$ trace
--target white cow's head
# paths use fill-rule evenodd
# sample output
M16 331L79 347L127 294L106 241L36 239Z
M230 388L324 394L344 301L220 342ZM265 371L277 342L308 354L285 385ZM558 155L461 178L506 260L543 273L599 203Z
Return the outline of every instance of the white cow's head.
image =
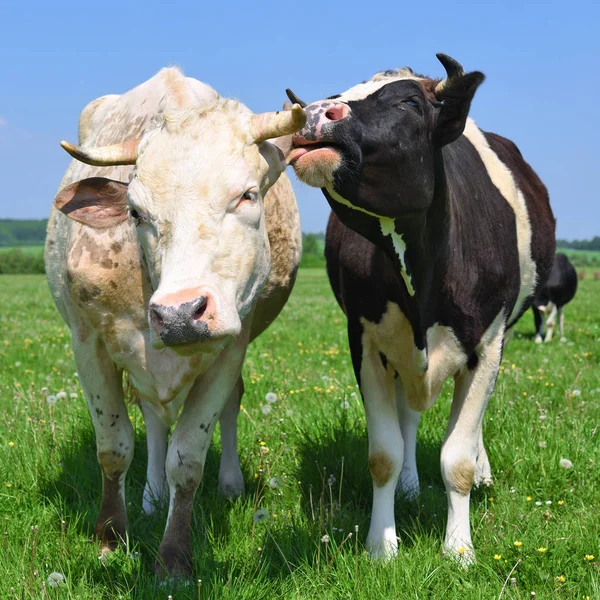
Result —
M98 166L136 164L129 184L97 177L80 181L63 188L55 200L56 206L70 217L91 227L104 228L116 226L128 218L134 223L155 290L148 308L149 323L158 335L154 346L168 345L182 355L201 350L209 351L240 332L241 324L266 281L270 267L270 252L264 214L263 197L286 167L284 154L278 147L265 140L295 133L304 125L306 115L297 104L289 111L256 115L236 101L220 99L207 108L179 109L165 113L159 126L145 134L141 139L103 148L82 148L62 142L63 147L79 161Z

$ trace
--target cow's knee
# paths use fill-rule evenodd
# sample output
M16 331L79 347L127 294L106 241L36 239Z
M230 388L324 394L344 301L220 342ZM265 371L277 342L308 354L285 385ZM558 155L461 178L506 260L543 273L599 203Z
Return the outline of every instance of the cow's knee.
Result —
M459 493L464 496L469 494L474 482L476 463L475 457L460 453L447 452L442 451L441 462L441 467L443 479L446 487Z

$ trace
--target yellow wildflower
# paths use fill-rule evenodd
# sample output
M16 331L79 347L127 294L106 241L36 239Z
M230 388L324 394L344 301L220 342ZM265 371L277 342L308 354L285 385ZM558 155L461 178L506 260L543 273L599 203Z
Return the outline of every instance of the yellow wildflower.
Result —
M457 550L459 554L462 554L466 552L466 548L462 547L459 547L461 548L457 548L459 549Z
M529 502L532 501L532 497L531 496L527 496L526 500Z
M538 552L543 553L545 553L547 550L548 549L544 547L540 547L539 549L538 547Z
M563 575L556 577L556 580L562 583L563 583L567 580L566 579Z
M558 505L564 505L564 500L560 500L559 502L558 500Z
M501 554L496 554L495 556L494 554L494 559L497 560L501 560L502 556Z
M16 444L12 441L11 441L7 444L12 447Z
M515 541L513 546L520 547L524 544L520 541Z
M6 484L7 489L8 488L12 487L12 483L8 482Z
M595 556L594 555L586 554L584 558L586 559L584 560L590 561L594 560Z

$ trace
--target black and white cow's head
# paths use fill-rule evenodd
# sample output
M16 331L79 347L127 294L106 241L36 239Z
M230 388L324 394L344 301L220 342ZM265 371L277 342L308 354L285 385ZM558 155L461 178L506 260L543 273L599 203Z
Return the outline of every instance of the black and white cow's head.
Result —
M343 93L306 106L307 120L305 127L294 136L294 150L289 160L299 178L309 185L322 188L336 213L347 226L358 231L373 241L375 229L381 235L392 235L396 220L425 213L433 200L442 147L456 140L463 132L473 95L485 76L479 72L465 74L460 64L446 55L437 54L447 72L447 78L441 81L418 75L408 68L379 73L371 80L355 86ZM293 93L287 91L291 99L297 100ZM396 247L402 240L391 240Z

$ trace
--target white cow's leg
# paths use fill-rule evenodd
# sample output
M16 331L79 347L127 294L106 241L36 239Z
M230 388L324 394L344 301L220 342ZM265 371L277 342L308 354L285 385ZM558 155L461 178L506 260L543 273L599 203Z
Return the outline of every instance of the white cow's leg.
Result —
M410 409L407 403L405 390L401 380L398 376L395 380L395 390L398 415L402 438L404 443L404 456L402 468L396 489L410 499L414 499L418 496L420 491L418 474L416 460L416 446L417 432L421 417L421 413Z
M441 455L441 470L447 493L448 505L448 518L444 546L445 553L457 557L466 563L474 560L470 530L469 515L470 492L474 479L484 412L495 383L501 360L504 324L500 315L487 331L477 351L479 363L472 369L464 369L455 378L455 389L449 424Z
M244 481L240 465L237 446L237 420L241 401L244 391L243 379L240 377L229 398L220 416L221 442L222 448L218 489L220 493L228 497L234 498L244 495Z
M169 429L160 419L148 403L142 400L141 407L146 427L148 456L147 477L143 495L143 509L146 514L151 515L158 506L165 504L168 498L168 488L166 480L165 466L167 447L167 440Z
M564 335L564 306L562 306L557 309L559 325L559 331L561 335Z
M366 544L372 556L386 558L394 556L397 551L397 542L394 511L395 489L403 461L404 447L398 417L395 394L393 372L384 368L378 349L373 345L367 335L361 335L361 325L355 321L349 321L349 338L354 367L357 373L364 402L368 430L369 452L368 462L373 482L373 502L371 522Z
M205 374L195 383L187 397L184 407L169 441L166 462L166 472L170 495L169 510L165 532L159 548L155 569L156 573L162 576L169 575L190 575L192 570L190 538L190 527L194 495L201 481L207 452L217 421L239 378L246 349L248 334L246 330L223 351Z
M482 429L480 429L476 462L474 477L474 485L477 486L483 485L487 487L493 485L493 480L491 470L491 468L483 440Z
M552 307L551 312L546 322L546 331L545 342L550 342L552 338L557 312L557 307L553 303Z
M95 532L102 544L102 553L114 550L119 541L124 539L127 525L127 517L124 484L127 471L132 461L134 449L134 433L125 404L122 383L122 373L110 358L103 343L91 334L84 342L79 342L74 330L74 353L77 370L87 401L96 437L97 457L103 474L103 484L101 508L96 524Z

